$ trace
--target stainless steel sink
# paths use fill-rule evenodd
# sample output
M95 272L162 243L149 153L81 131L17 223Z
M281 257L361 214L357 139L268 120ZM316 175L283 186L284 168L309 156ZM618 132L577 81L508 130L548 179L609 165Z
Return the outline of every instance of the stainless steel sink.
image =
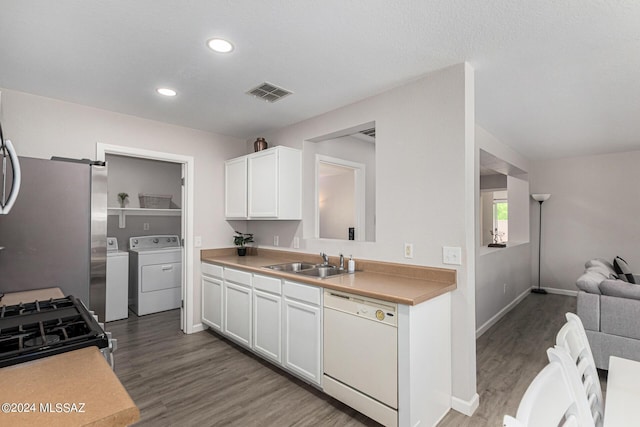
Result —
M264 266L264 267L275 271L290 272L322 279L344 274L347 274L347 270L343 269L342 270L337 267L332 265L316 264L300 262L289 262L291 263L286 263Z
M265 266L265 267L276 271L293 272L299 272L303 270L311 269L316 267L316 264L307 263L301 262L291 262L289 263L278 264Z
M348 271L344 269L341 270L334 266L317 266L317 267L310 269L298 271L298 274L307 275L307 276L316 277L322 279L344 274Z

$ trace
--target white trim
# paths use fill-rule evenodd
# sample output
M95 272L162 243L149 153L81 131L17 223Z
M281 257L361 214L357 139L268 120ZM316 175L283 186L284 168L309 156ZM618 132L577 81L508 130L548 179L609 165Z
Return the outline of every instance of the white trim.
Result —
M531 293L531 289L529 288L523 292L519 295L511 302L476 330L476 339L482 335L495 324L503 317L514 308L527 296Z
M194 286L193 281L194 275L193 250L194 232L193 228L194 220L194 158L190 156L148 150L130 147L99 143L96 143L96 159L104 162L107 154L119 155L179 163L183 164L184 178L183 203L182 210L183 214L182 218L184 243L183 258L183 288L184 304L181 328L185 333L190 334L194 332L197 325L192 324L193 320L193 300Z
M564 289L555 288L541 287L541 289L545 289L548 293L552 294L556 294L568 296L572 296L577 297L578 291L576 291ZM534 288L533 286L532 289Z
M202 323L197 323L199 324L194 324L192 327L191 333L194 333L203 331L207 329L209 329L210 328Z
M472 416L473 414L479 406L479 397L478 393L475 393L470 400L465 400L452 396L451 401L451 408L456 411L461 413L467 416Z

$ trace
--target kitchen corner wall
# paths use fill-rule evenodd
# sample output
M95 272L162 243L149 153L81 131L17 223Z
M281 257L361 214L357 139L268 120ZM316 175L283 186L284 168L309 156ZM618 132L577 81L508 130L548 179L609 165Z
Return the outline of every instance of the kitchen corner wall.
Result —
M476 324L480 335L507 313L531 287L531 246L529 237L530 223L530 208L529 182L515 177L507 176L509 212L509 242L506 248L496 249L483 247L480 237L479 211L476 216L477 226L477 243L478 241L476 268ZM512 150L480 126L476 126L476 150L481 149L527 172L530 168L529 160ZM476 194L478 209L480 209L479 188Z
M292 250L294 235L300 239L300 251L353 254L355 259L361 258L457 269L458 289L452 293L452 354L453 396L461 401L472 403L476 397L475 318L474 163L474 92L473 69L467 64L460 64L427 75L413 82L266 135L270 146L282 145L303 149L303 141L374 121L376 130L376 242L362 242L311 239L303 232L314 218L314 169L307 161L303 166L303 221L250 221L248 226L262 246L269 245L278 234L281 247ZM461 266L442 265L442 246L457 246L462 248L463 258ZM414 259L405 259L404 242L413 243Z
M2 89L3 113L3 129L5 137L11 139L19 155L40 158L49 158L54 155L63 157L96 159L96 142L194 157L194 234L202 237L203 248L225 247L230 246L233 229L224 219L224 160L245 154L245 141L229 137L66 102L10 90ZM193 280L193 317L190 321L196 326L201 324L200 305L200 258L199 247L193 250L194 275Z
M530 176L532 193L551 193L551 198L543 204L541 271L541 286L555 289L561 292L574 293L578 290L575 285L576 279L583 273L585 262L593 258L603 258L611 262L617 254L626 260L634 273L640 273L640 224L637 219L640 208L640 189L637 176L640 163L640 150L627 152L537 161L533 163ZM531 235L538 237L539 203L533 202L531 209L532 224ZM537 283L538 249L537 240L533 238L532 257L532 283Z

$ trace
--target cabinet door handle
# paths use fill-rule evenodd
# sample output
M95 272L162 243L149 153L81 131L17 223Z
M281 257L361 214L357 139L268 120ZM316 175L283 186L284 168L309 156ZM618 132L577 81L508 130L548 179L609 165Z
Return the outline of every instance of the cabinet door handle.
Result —
M173 266L171 265L163 265L162 267L162 271L168 271L173 270Z

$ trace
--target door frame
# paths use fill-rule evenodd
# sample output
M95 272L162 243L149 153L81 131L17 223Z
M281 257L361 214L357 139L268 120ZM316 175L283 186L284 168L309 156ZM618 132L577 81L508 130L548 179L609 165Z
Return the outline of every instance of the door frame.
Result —
M104 162L107 154L170 162L181 164L183 172L182 210L181 221L182 236L184 240L183 245L182 266L182 287L181 291L183 304L181 308L181 330L187 334L195 332L193 323L194 265L193 261L194 221L194 158L189 156L130 147L107 144L97 142L96 147L96 159Z

